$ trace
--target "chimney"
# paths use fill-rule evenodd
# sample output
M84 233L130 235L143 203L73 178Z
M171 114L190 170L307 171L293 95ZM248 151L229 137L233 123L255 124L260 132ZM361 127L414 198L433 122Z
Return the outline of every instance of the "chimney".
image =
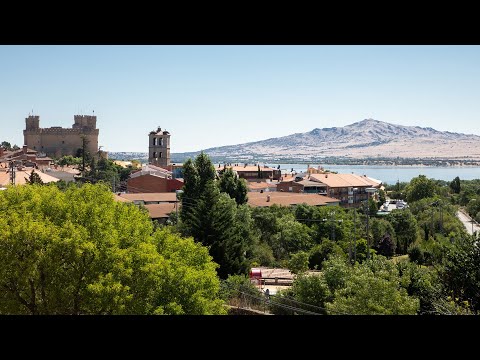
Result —
M27 154L27 145L23 145L23 154Z
M267 200L265 201L270 202L270 195L267 195Z

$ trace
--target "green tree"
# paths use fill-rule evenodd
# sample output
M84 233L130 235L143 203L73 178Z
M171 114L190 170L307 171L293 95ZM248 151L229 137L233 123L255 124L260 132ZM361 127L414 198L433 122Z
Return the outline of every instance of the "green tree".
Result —
M458 194L460 193L461 189L460 179L457 175L457 177L455 177L453 181L449 184L450 188L451 189L453 193Z
M451 299L458 299L461 301L466 301L471 305L472 309L478 312L480 309L480 248L477 243L469 236L457 239L453 247L447 250L444 265L440 270L440 277L446 289L447 293L451 294Z
M225 193L221 193L217 185L215 169L209 157L202 152L194 161L187 160L184 166L184 183L183 192L181 196L182 204L181 216L182 224L180 228L184 235L193 236L195 240L208 247L213 258L220 266L218 270L219 276L224 279L229 275L240 274L247 274L250 264L246 256L252 246L253 240L245 233L252 227L238 224L236 202ZM238 214L240 218L247 216L243 207Z
M434 181L428 178L424 175L420 175L412 179L409 184L406 188L406 198L408 202L418 201L420 199L433 197L435 193L435 185Z
M378 206L377 202L372 199L374 198L369 198L368 201L368 208L369 214L370 216L374 216L377 212L378 210Z
M377 205L380 206L386 202L386 194L384 190L382 189L380 189L379 192L379 201Z
M28 178L25 178L27 184L34 185L32 184L36 184L43 185L44 184L39 174L32 170Z
M322 270L324 278L331 293L334 294L338 290L345 287L346 282L349 276L351 271L350 267L344 258L339 256L333 256L333 257L324 262L322 266Z
M256 285L251 282L248 276L244 275L229 275L226 279L221 281L221 285L220 298L232 306L241 306L250 305L250 307L263 305L261 300L258 300L263 297L263 295Z
M402 284L406 289L409 296L417 297L420 302L419 314L431 314L437 312L436 307L441 301L442 297L442 286L436 271L431 268L417 265L417 264L407 261L400 261L397 265Z
M72 186L63 191L52 185L13 186L0 193L0 209L4 215L0 219L1 238L0 247L0 314L224 314L223 302L218 298L219 280L215 271L217 266L212 260L207 249L189 238L182 238L165 228L154 230L147 213L134 205L115 201L107 186L87 184L81 187Z
M276 219L278 232L272 236L272 247L274 254L277 259L287 259L288 254L295 253L299 251L309 251L314 244L314 243L311 237L312 230L307 226L296 221L294 215L290 213Z
M387 216L387 220L391 223L394 229L396 235L397 245L397 253L406 254L407 252L408 246L416 240L418 235L418 229L417 222L415 218L412 214L409 209L404 209L400 211L393 211Z
M389 234L394 240L395 238L395 231L392 225L388 220L384 219L373 218L371 221L370 228L372 233L373 243L373 247L377 247L381 239L387 234Z
M333 255L341 256L345 256L345 254L340 246L335 242L328 239L323 239L322 243L316 245L310 249L309 256L309 268L314 269L319 269L322 267L322 263L326 260Z
M246 180L240 178L235 174L231 168L228 168L223 171L219 183L220 191L226 193L240 205L247 203L248 199L247 195L248 189L246 184Z
M323 314L326 314L325 307L325 303L331 300L332 296L328 286L323 276L321 275L304 275L306 274L296 277L292 286L292 294L295 300L299 302L294 305L296 307L300 307L306 310Z
M0 145L1 146L5 148L5 150L10 151L12 150L12 147L10 143L6 141L2 141L2 143Z
M369 315L382 314L391 315L416 314L419 308L419 301L417 298L408 296L407 291L401 286L401 279L395 266L386 262L383 257L377 257L366 263L358 265L353 268L349 267L342 286L335 291L334 300L325 305L329 314L356 314Z
M308 270L309 260L309 255L308 253L303 251L299 251L299 252L292 254L290 259L288 262L288 267L291 272L295 274L300 274L305 272Z
M385 234L381 240L379 242L377 248L377 253L384 256L388 258L391 258L395 253L396 246L395 242L390 234Z

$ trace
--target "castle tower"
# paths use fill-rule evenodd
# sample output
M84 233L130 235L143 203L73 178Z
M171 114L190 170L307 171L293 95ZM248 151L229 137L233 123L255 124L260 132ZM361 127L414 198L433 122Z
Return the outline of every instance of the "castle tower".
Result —
M163 131L159 126L156 131L151 131L149 134L149 163L156 166L164 167L170 165L170 135L168 131Z
M25 118L26 124L26 130L38 130L39 128L39 116L29 115L28 118Z

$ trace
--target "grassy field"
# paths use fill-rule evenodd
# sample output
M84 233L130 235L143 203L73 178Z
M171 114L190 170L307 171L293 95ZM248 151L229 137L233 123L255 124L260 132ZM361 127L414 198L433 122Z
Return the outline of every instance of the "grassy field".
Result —
M396 264L401 261L404 260L408 260L408 255L399 255L401 256L396 256L392 257L391 261L392 261Z

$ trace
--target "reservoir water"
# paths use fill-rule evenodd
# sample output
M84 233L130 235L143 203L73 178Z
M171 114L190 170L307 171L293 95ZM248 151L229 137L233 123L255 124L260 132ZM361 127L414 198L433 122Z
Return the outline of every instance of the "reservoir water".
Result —
M411 179L420 175L424 175L432 179L451 181L457 176L462 180L480 179L480 167L466 166L453 166L447 167L425 166L392 166L370 165L330 165L321 165L326 170L334 171L340 173L353 173L359 175L365 175L380 180L384 183L389 184L394 184L398 181L403 182L409 182ZM290 171L292 169L297 172L305 172L307 169L307 164L280 164L269 163L265 165L277 168L278 164L282 170ZM319 164L310 164L310 167L317 168Z

